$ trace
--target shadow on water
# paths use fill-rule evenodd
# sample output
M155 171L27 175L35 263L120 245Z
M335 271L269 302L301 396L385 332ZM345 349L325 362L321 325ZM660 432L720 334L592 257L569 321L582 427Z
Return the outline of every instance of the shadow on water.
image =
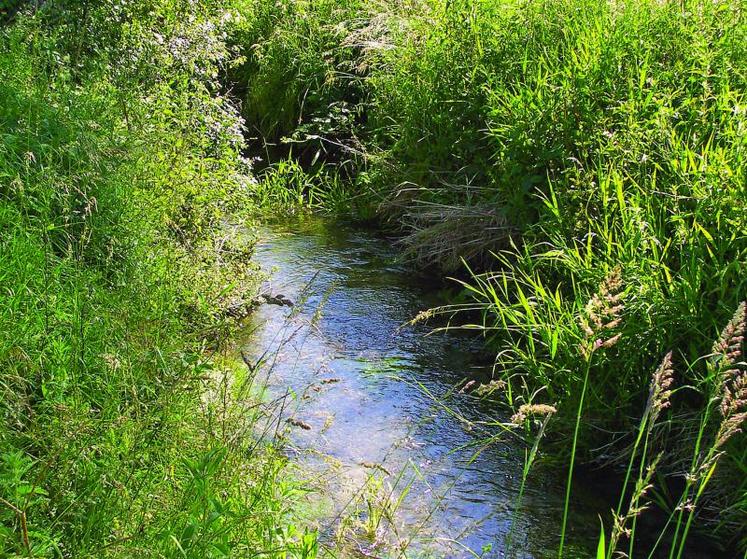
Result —
M427 326L403 326L420 311L441 303L427 279L397 262L392 244L367 232L312 218L262 230L255 259L270 276L268 291L285 295L297 304L293 307L261 305L248 326L247 351L267 350L272 356L267 362L270 392L277 395L289 390L294 397L285 408L295 460L326 497L313 503L315 519L323 536L332 542L341 522L370 500L372 484L389 498L390 518L375 527L367 544L357 543L361 554L373 557L397 556L396 547L408 545L408 556L420 554L439 557L554 557L563 502L561 477L536 470L530 477L520 508L516 509L524 457L524 444L508 432L486 445L490 433L479 427L487 420L497 422L496 409L454 388L462 379L477 375L489 365L476 340L449 333L428 334ZM599 528L596 512L607 506L578 491L571 541L579 556L589 556ZM376 516L364 506L363 516Z

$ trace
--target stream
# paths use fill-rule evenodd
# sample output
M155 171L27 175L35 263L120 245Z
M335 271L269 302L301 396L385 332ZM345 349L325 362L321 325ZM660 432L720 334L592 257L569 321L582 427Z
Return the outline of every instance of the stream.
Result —
M275 397L287 394L282 411L283 425L298 472L315 491L309 498L308 513L324 544L339 546L341 537L357 557L379 557L412 557L496 557L536 558L555 557L562 514L564 480L541 467L530 474L519 503L525 446L514 436L496 426L486 430L482 422L506 420L495 405L455 389L464 379L490 370L491 358L483 354L480 341L465 335L431 332L432 326L406 324L421 311L443 303L434 284L397 260L397 248L376 234L312 217L282 225L262 228L254 259L269 276L267 291L288 296L295 306L264 304L250 317L244 348L255 359L265 356L263 368L269 394ZM607 506L577 480L569 523L568 556L590 557L599 532L597 512Z

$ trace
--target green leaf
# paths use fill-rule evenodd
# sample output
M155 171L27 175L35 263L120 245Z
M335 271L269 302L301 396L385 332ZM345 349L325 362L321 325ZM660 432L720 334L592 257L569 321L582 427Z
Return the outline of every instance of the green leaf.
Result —
M604 528L603 523L600 516L600 534L597 548L596 559L606 559L606 545Z

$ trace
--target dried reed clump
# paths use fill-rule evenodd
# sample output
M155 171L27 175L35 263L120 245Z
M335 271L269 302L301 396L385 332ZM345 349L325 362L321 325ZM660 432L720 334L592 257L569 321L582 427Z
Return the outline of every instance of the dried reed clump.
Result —
M340 23L336 28L337 33L346 33L340 44L344 47L357 49L361 53L352 63L352 70L361 75L365 74L375 60L375 55L396 48L391 38L392 28L397 22L392 13L379 13L371 17L361 25L357 25L361 22L349 21ZM346 30L352 25L353 30Z
M557 410L554 406L546 404L530 404L522 404L516 413L511 417L511 423L517 425L522 423L529 417L546 417L555 414Z
M502 211L492 206L484 205L465 206L440 204L419 200L412 200L405 198L390 203L392 209L397 208L402 214L400 219L409 233L400 241L405 248L405 255L422 263L437 263L443 270L456 270L462 267L462 261L479 262L490 257L491 252L506 247L514 231Z
M588 302L579 318L580 325L584 333L584 337L579 349L584 359L588 360L595 351L601 348L611 348L622 338L620 333L609 336L621 323L621 315L624 308L623 299L624 294L621 270L618 265L608 275L602 283L597 293Z

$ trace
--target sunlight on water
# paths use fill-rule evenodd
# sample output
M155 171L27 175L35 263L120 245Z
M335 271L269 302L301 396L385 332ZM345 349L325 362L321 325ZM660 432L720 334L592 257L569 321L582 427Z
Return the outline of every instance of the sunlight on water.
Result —
M519 510L515 511L523 463L523 447L508 434L486 447L486 432L475 424L490 417L496 408L453 390L461 379L483 372L489 364L475 340L450 334L427 335L428 327L402 327L420 311L439 302L425 285L427 279L398 264L391 244L368 233L313 220L294 224L293 229L269 228L263 231L255 260L271 275L266 290L290 298L296 306L262 305L251 320L246 347L266 349L269 390L276 397L289 390L292 397L286 401L283 418L292 417L290 447L308 479L327 496L326 503L314 502L315 509L325 506L327 511L319 527L325 537L333 538L337 520L355 513L356 503L388 497L395 512L391 519L384 519L370 542L355 544L372 556L396 556L393 545L408 543L411 549L441 557L547 557L553 555L562 504L562 482L540 473L531 478ZM599 527L591 506L585 516L577 518L577 542L592 543ZM375 485L377 497L370 496Z

